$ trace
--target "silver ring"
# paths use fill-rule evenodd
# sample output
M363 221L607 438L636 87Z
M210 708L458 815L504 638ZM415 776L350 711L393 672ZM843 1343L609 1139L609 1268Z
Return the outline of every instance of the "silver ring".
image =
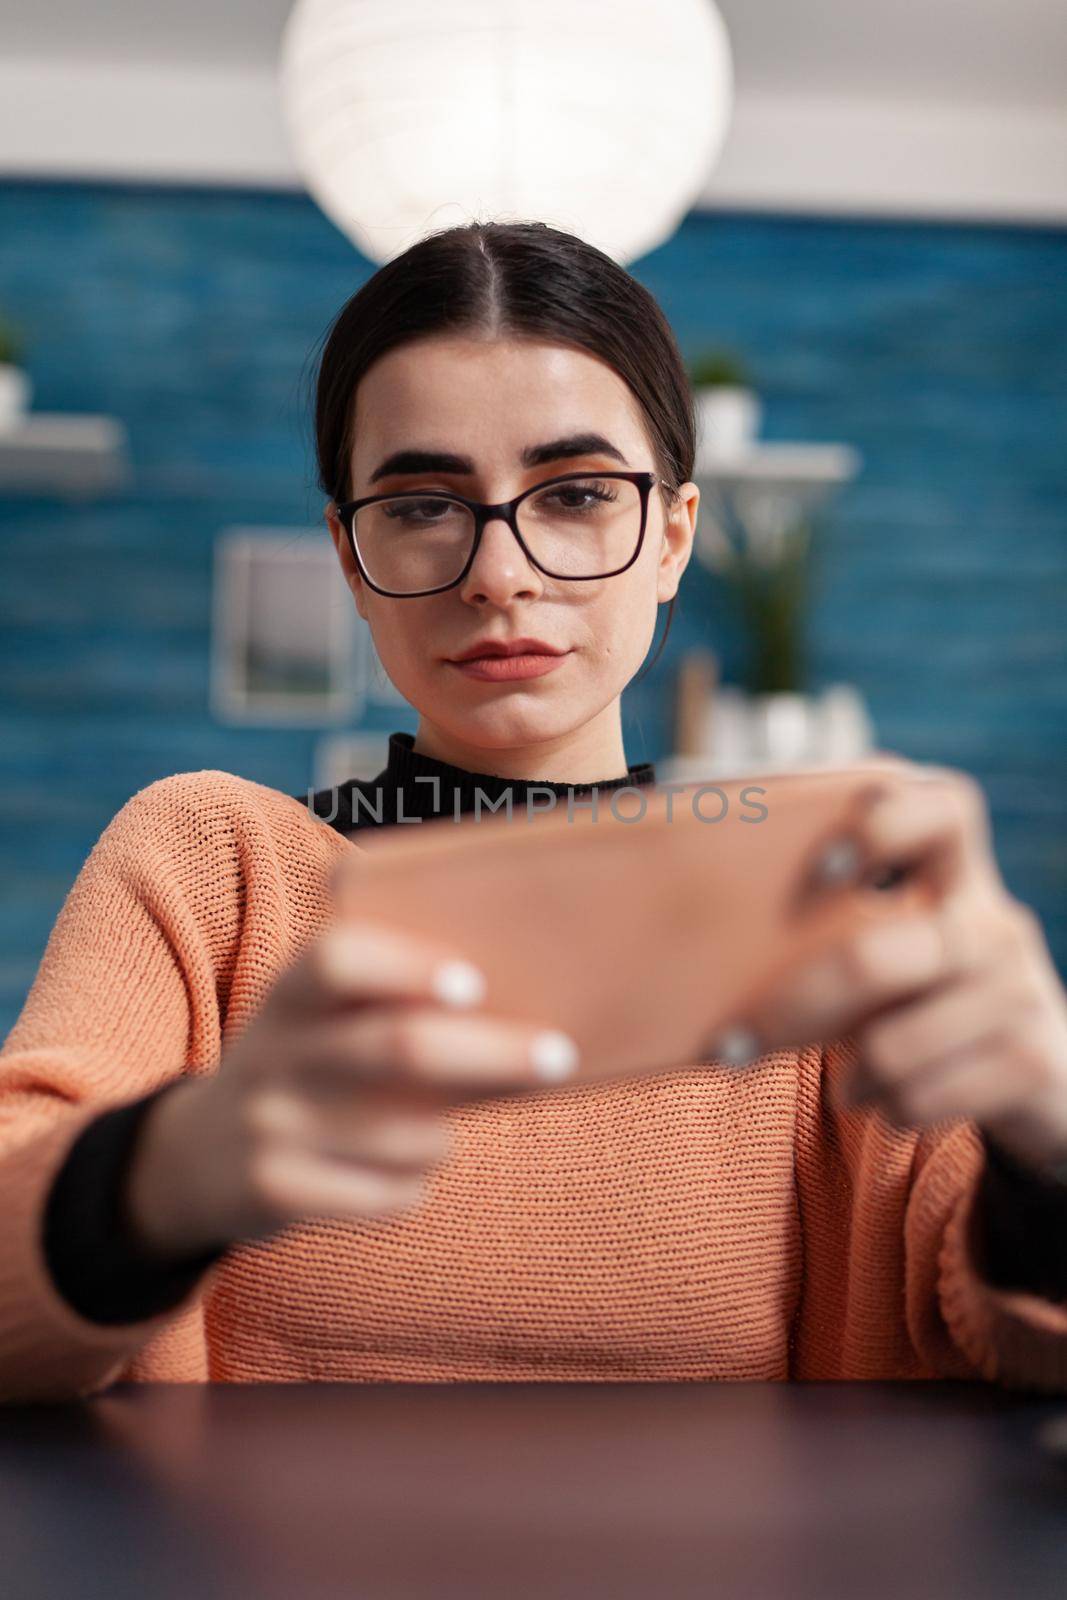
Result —
M713 1053L715 1057L723 1060L734 1066L745 1066L759 1055L759 1041L752 1030L742 1025L732 1025L723 1030L713 1042Z

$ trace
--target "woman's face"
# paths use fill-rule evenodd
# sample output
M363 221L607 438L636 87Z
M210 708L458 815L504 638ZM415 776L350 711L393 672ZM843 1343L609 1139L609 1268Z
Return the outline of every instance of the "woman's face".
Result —
M626 571L604 580L570 581L551 579L532 565L502 518L487 523L476 557L462 583L439 594L403 599L382 596L364 584L331 502L326 517L359 613L369 625L379 657L393 684L416 709L440 749L560 749L575 732L594 722L618 736L619 696L647 656L660 604L674 596L691 551L699 492L690 482L666 512L658 486L650 495L645 535L638 558ZM657 470L637 402L613 368L581 350L543 342L435 336L393 349L370 368L359 384L353 433L352 498L417 489L451 491L489 503L504 502L551 476L585 470ZM453 659L486 636L503 640L528 636L568 652L555 668L543 676L495 681L474 678L457 669ZM603 437L623 459L599 449L577 455L552 452L535 467L523 466L523 453L533 447L591 432ZM401 450L461 457L444 470L399 471L372 478L381 464Z

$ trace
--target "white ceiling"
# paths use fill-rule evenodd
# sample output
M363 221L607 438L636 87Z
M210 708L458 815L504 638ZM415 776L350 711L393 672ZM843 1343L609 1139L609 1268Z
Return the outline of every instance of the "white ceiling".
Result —
M704 206L1067 223L1067 0L718 0L731 37L736 71L736 102L725 149L695 203ZM281 32L291 0L10 0L0 0L0 174L303 187L281 114L276 72ZM653 32L658 0L642 0ZM509 0L537 17L539 0ZM670 92L657 75L649 94Z
M1067 109L1067 0L718 0L733 42L739 91L951 102ZM0 9L0 51L3 55L60 58L110 64L133 63L251 69L272 68L290 0L181 0L181 5L147 5L141 0L4 0ZM655 0L646 0L654 28Z
M964 104L1036 104L1063 109L1067 104L1067 0L720 0L735 49L739 83L751 90L947 101Z

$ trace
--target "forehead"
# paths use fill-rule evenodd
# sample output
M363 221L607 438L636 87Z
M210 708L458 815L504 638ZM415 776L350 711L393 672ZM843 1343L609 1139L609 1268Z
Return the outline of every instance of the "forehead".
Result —
M595 427L628 455L647 448L640 406L624 381L610 365L587 352L570 346L530 340L483 340L443 336L411 342L390 351L367 370L356 395L353 460L357 472L397 446L440 446L463 451L481 464L513 465L522 446L562 433Z

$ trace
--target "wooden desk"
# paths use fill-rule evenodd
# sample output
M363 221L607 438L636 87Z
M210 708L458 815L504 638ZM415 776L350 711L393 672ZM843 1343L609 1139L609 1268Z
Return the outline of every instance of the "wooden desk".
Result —
M123 1385L86 1402L0 1408L0 1589L13 1600L178 1600L314 1600L318 1597L556 1597L844 1600L1008 1597L1043 1600L1067 1596L1067 1466L1038 1447L1036 1431L1064 1402L968 1384Z

